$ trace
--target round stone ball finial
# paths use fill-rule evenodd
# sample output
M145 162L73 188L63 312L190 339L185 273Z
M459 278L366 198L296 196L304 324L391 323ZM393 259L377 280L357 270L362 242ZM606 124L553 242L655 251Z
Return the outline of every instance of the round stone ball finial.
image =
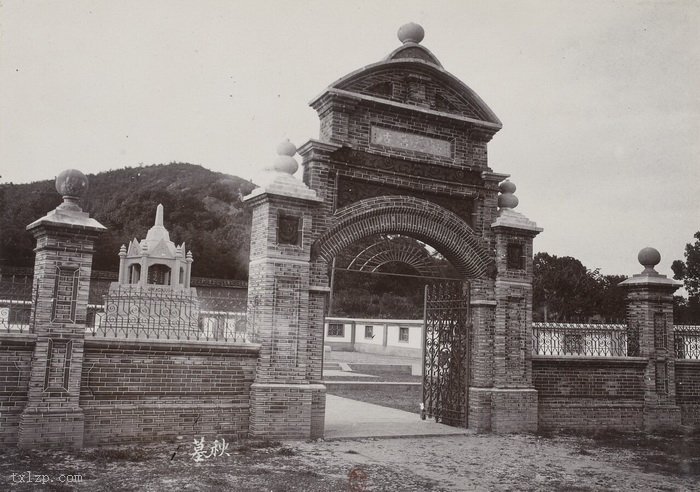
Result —
M277 171L292 175L296 172L299 166L297 162L293 157L296 153L296 147L288 140L286 140L277 146L277 150L278 156L274 162L273 169Z
M517 188L515 184L515 183L512 182L506 179L506 180L500 183L499 186L499 190L503 193L511 193L511 194L515 192Z
M294 144L293 144L287 139L278 145L276 150L279 155L283 155L294 156L297 150Z
M55 183L56 190L64 197L79 198L84 194L88 187L88 179L81 171L74 169L66 169L57 176Z
M516 190L516 186L512 181L505 180L499 184L499 190L501 193L498 197L498 207L502 209L507 208L512 209L518 206L519 201L517 197L513 194Z
M656 274L657 273L654 267L660 263L661 257L659 251L654 248L650 247L645 247L639 251L638 256L638 260L641 265L645 267L643 273L652 273Z
M398 31L397 35L400 41L405 44L411 42L415 43L419 43L423 40L425 33L423 27L416 23L411 22L401 26Z

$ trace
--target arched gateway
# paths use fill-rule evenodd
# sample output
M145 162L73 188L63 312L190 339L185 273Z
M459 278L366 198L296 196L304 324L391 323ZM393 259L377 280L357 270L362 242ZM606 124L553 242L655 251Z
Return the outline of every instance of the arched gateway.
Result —
M493 172L487 165L487 144L502 125L496 116L472 90L444 69L435 56L422 45L423 29L410 23L398 31L403 44L384 59L337 80L310 103L321 119L320 139L307 142L298 151L303 159L303 182L292 177L297 168L294 145L281 144L277 161L268 169L268 181L246 198L252 212L248 315L262 345L255 381L251 389L250 434L275 438L322 438L326 396L322 376L324 314L329 290L328 264L337 253L357 241L373 235L401 234L430 245L451 263L469 289L469 296L456 295L466 309L452 309L457 314L447 322L444 334L466 345L463 372L452 378L461 387L456 396L462 417L442 420L482 431L507 432L537 430L537 393L531 384L531 328L532 238L542 230L515 210L514 184L501 182L508 176ZM437 288L429 295L429 302L457 294ZM445 357L436 352L433 363L445 365Z

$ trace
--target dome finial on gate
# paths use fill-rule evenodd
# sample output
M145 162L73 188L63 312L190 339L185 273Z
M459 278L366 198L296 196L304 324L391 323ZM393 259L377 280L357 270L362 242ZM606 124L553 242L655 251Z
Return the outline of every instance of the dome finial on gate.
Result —
M498 207L502 209L506 208L511 209L516 208L519 202L518 198L514 194L516 189L516 185L512 182L507 179L499 184L499 189L501 193L498 197Z
M318 202L322 201L317 195L316 191L311 189L300 179L295 178L294 174L299 169L299 165L294 156L297 152L296 146L287 139L276 146L276 150L277 156L274 161L263 168L264 173L260 177L259 187L249 194L242 200L247 201L257 196L265 194L278 195L308 200L314 202Z
M638 256L638 261L644 268L643 274L648 274L653 275L658 274L654 267L660 263L661 256L658 250L652 247L645 247L639 251Z
M402 25L399 29L397 33L398 38L403 44L410 43L419 43L423 40L424 36L424 30L422 26L418 24L413 22L409 22L409 23Z
M506 227L523 230L527 230L531 231L535 234L542 232L542 228L538 227L536 223L532 221L522 214L513 209L518 206L519 200L514 194L516 190L516 185L507 179L500 183L498 187L500 192L497 202L499 209L498 217L491 227Z
M655 268L661 262L661 256L659 251L652 247L644 247L639 252L637 258L639 262L644 268L642 272L634 275L617 284L622 287L631 287L650 286L666 288L675 290L683 285L682 283L669 278L665 275L660 274Z
M279 144L276 149L278 156L274 162L273 167L274 170L292 175L298 170L298 163L293 157L297 151L296 146L287 139Z

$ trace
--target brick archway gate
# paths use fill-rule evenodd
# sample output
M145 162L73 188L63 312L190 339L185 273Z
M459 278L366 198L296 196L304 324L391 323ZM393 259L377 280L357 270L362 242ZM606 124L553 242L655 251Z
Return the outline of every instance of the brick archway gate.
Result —
M293 156L296 150L289 142L278 147L279 158L269 169L268 181L246 198L252 212L251 246L249 276L249 319L255 319L261 350L251 396L250 434L274 438L322 438L326 392L322 381L323 323L329 287L328 262L346 246L372 234L402 234L425 242L440 252L471 285L470 309L474 340L469 355L470 365L468 418L470 427L480 431L510 432L537 429L537 394L532 385L531 330L532 238L542 230L512 208L517 204L511 184L499 185L508 175L495 173L487 166L487 145L502 123L473 91L444 69L432 53L419 44L422 36L404 36L402 45L383 60L340 78L310 103L321 119L321 140L311 140L298 149L303 161L303 182L291 176L298 168Z
M312 259L319 259L328 263L343 250L354 243L373 235L397 234L419 240L432 247L449 261L462 280L434 282L426 287L425 302L426 314L423 347L423 419L426 415L439 422L460 427L467 427L467 414L469 361L468 344L470 320L468 316L468 280L484 277L494 269L493 259L489 255L485 242L456 214L432 202L411 196L398 195L364 199L337 211L332 218L334 225L312 245Z

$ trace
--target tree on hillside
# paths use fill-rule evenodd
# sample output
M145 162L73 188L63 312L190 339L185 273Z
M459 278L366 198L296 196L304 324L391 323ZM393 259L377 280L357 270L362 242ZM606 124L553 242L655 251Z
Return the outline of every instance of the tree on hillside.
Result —
M674 273L674 279L683 281L685 289L689 295L687 300L679 296L674 296L675 306L675 321L678 323L700 324L700 230L694 234L695 242L686 244L684 255L686 260L675 260L672 264L672 269Z
M119 262L118 253L120 246L135 238L142 239L153 224L157 204L162 203L165 209L165 225L176 243L184 242L194 255L193 276L242 279L247 277L248 253L250 238L250 214L241 202L240 197L249 193L255 187L252 183L237 177L211 171L200 166L182 163L121 169L90 175L88 190L81 200L83 209L108 228L96 241L93 270L117 270ZM53 181L46 180L22 185L0 184L0 266L32 266L34 261L34 238L26 229L26 225L41 217L61 203L61 198L55 190Z

